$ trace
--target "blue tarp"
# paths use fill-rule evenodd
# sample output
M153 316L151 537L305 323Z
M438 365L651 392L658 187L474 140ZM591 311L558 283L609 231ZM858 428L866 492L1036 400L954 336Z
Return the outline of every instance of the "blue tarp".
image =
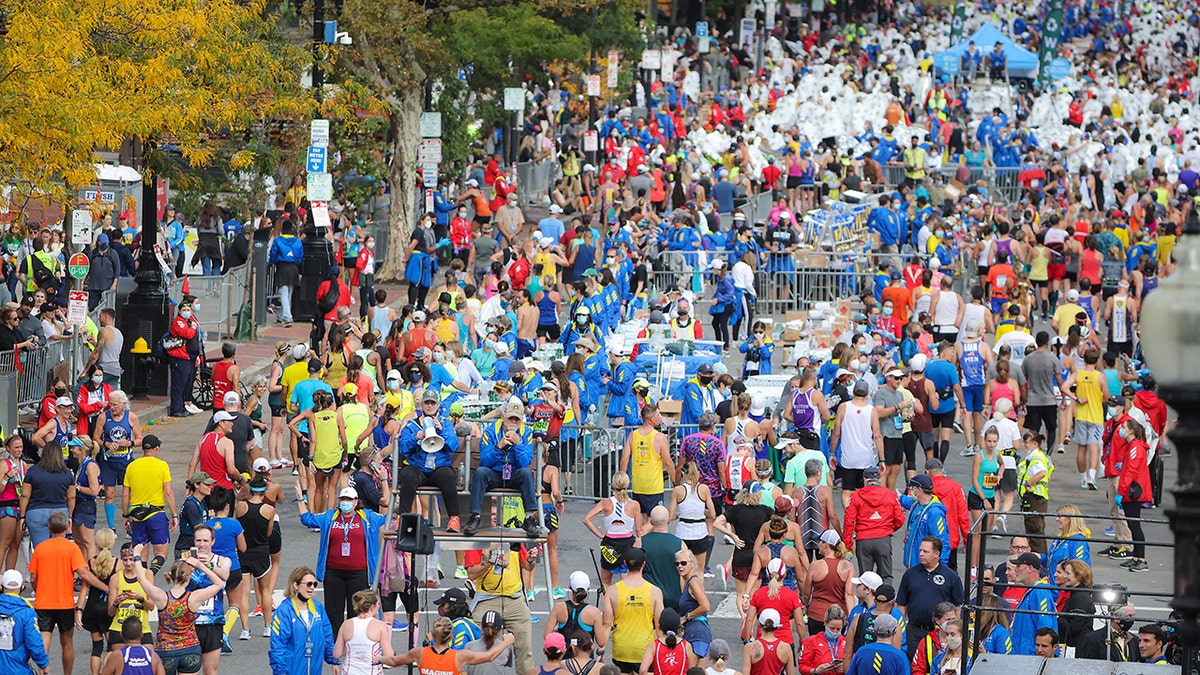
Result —
M1002 50L1006 55L1009 72L1011 76L1024 77L1036 77L1038 66L1038 58L1036 54L1020 46L996 27L990 24L984 24L971 36L962 40L959 44L936 54L934 60L936 64L943 55L955 55L961 59L970 41L974 41L977 50L985 57L993 51L995 44L1000 43Z

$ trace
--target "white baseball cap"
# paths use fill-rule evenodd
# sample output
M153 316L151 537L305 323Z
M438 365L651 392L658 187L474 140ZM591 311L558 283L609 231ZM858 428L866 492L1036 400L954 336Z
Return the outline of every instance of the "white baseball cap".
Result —
M767 572L770 577L780 577L783 566L781 558L774 558L768 563Z
M915 372L924 372L927 364L927 357L923 354L915 354L910 360L910 369Z
M765 625L769 622L777 627L781 625L780 613L774 607L765 609L759 614L758 619L760 625Z
M572 590L581 590L590 591L590 580L587 574L582 571L574 571L569 578L569 588Z
M389 380L398 380L402 379L401 373L397 369L392 369L387 372L386 379Z
M241 401L238 393L234 391L229 391L224 394L223 399L224 404L228 405L233 404L240 404Z
M56 399L55 404L56 408L59 407L65 407L69 406L73 407L75 404L74 400L67 396L61 396Z
M883 579L875 571L867 571L858 577L854 577L851 579L851 583L856 585L861 584L873 591L877 590L883 583Z
M4 589L13 590L18 590L24 585L24 579L21 573L15 569L9 569L0 576L0 584Z
M297 344L292 347L292 356L296 361L303 359L307 356L309 349L306 344Z
M767 400L765 396L761 394L755 394L752 398L750 410L750 415L760 416L764 414L767 404Z
M830 546L836 546L841 542L841 538L837 531L831 529L827 529L820 535L820 540Z
M259 457L252 462L252 470L257 473L266 472L270 470L270 464L265 458Z
M339 499L345 498L358 500L358 494L354 487L346 487L342 488L338 494Z
M236 416L228 412L221 410L216 413L213 418L214 423L219 423L236 419Z

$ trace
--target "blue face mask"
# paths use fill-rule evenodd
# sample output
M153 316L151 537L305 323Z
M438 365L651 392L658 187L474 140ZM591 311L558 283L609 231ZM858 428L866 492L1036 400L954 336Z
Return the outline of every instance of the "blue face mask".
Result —
M835 641L840 637L840 633L832 632L826 630L824 633L827 640L831 641Z
M338 503L339 510L344 514L348 514L352 512L354 504L352 501L347 500L343 500Z

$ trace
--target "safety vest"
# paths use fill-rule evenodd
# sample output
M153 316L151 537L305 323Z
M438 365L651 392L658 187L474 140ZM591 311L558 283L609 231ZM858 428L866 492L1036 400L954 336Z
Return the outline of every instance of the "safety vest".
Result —
M924 167L926 156L925 150L919 147L915 148L910 147L904 151L906 167L906 176L911 179L918 180L925 178L925 172Z
M460 391L451 384L443 385L440 392L443 399ZM457 369L456 365L447 361L442 364L443 366L453 379L455 381L457 381Z
M1017 479L1019 495L1023 496L1030 492L1035 495L1048 500L1048 486L1055 466L1049 457L1040 448L1031 452L1029 456L1018 464L1018 475ZM1030 466L1039 458L1046 468L1045 474L1039 482L1032 486L1027 486L1026 477Z

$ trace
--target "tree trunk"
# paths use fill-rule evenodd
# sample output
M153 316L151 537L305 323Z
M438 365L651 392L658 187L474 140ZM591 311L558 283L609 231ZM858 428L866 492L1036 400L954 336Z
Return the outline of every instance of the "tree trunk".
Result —
M380 281L394 281L404 279L404 262L408 249L409 238L416 221L422 213L416 202L417 193L420 187L415 170L417 148L420 142L419 127L423 90L418 87L400 89L389 101L393 104L390 119L393 130L393 157L390 169L391 203L387 249L377 275Z

